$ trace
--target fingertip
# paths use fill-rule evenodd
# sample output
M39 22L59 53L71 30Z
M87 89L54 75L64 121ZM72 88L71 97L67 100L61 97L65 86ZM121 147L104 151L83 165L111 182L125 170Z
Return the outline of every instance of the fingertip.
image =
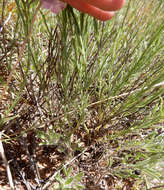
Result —
M97 14L97 13L94 15L90 15L97 19L101 21L106 21L112 19L115 14L115 12L109 11L111 12L106 11L102 11L104 12L101 12L101 14Z
M83 1L79 0L65 0L65 2L66 2L73 7L80 11L84 13L86 13L91 16L92 16L97 19L102 21L106 21L111 19L114 15L114 12L112 11L105 11L96 7L93 6Z

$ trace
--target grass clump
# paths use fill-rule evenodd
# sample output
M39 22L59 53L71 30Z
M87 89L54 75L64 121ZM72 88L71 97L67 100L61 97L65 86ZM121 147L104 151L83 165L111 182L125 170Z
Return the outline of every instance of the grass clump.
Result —
M68 6L63 12L56 16L42 9L37 9L38 2L28 2L14 0L16 4L4 4L0 9L2 23L0 38L0 65L1 69L0 78L1 102L0 106L1 112L0 125L3 144L7 160L11 160L10 165L11 171L15 185L19 182L27 188L32 185L37 186L41 189L50 189L50 185L55 189L78 189L108 189L142 189L163 188L163 165L164 151L163 128L164 111L163 102L164 89L163 85L164 77L163 56L164 44L163 40L164 35L163 8L162 2L153 0L147 1L131 0L127 1L125 8L120 11L113 20L104 23L95 20L84 14L80 14ZM5 20L9 14L13 15L5 25ZM5 167L2 172L5 176ZM4 184L4 178L0 178ZM11 5L14 7L9 9Z

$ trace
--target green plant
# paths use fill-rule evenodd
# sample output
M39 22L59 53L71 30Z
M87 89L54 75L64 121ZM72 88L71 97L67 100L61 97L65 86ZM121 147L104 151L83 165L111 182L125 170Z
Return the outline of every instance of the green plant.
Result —
M58 184L55 184L54 187L55 190L71 190L75 189L80 190L78 189L83 189L84 187L80 182L80 181L82 178L83 174L82 173L76 174L78 175L73 175L71 172L72 169L71 168L67 169L65 169L64 167L63 172L65 176L65 179L62 175L58 174L55 178L57 180Z

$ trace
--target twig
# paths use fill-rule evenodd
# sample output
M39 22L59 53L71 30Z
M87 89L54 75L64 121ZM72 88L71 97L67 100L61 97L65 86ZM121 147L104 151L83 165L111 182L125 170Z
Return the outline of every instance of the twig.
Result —
M1 33L4 27L8 22L10 19L12 15L12 13L10 12L8 17L7 18L4 22L2 26L0 27L0 31Z
M38 168L36 164L35 156L36 157L35 155L34 157L36 147L34 147L35 145L34 139L34 135L33 134L31 138L34 140L32 140L33 148L32 146L33 154L34 155L31 155L27 144L28 144L27 141L27 135L24 135L23 137L23 141L24 147L26 151L26 153L28 157L29 161L31 165L31 167L34 171L35 179L37 183L38 187L38 190L42 190L42 186L40 182L40 178Z
M52 186L52 184L55 180L55 178L59 172L63 170L63 169L69 165L80 156L85 153L88 149L88 147L84 149L81 153L76 156L71 160L68 162L57 171L50 177L47 183L43 186L42 190L46 190L51 184Z
M15 189L12 176L9 164L5 155L4 149L3 146L1 139L3 132L0 132L0 151L2 158L3 161L5 165L7 172L8 179L9 181L10 187L12 190L16 190Z

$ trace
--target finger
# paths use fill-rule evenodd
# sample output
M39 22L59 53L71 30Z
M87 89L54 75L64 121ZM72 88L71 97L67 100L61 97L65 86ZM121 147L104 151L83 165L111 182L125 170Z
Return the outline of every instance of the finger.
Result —
M110 11L115 11L121 9L125 2L125 0L83 0L86 2L89 4L90 4L103 10Z
M111 19L114 15L114 12L105 11L95 7L81 0L63 0L67 3L78 10L84 13L87 13L92 16L99 20L104 21Z

